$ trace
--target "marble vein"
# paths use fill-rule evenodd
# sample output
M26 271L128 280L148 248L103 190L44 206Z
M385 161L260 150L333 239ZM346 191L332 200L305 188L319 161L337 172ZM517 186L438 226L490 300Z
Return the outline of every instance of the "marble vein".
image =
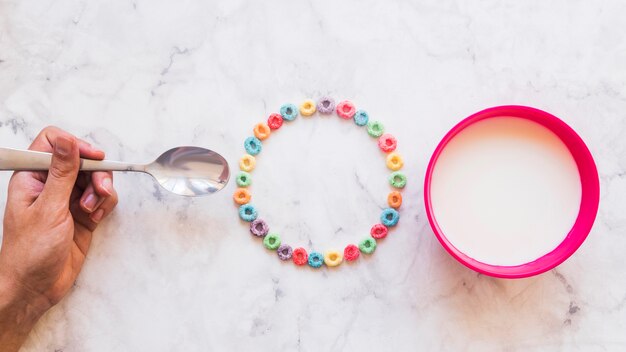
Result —
M86 266L70 295L39 322L24 351L414 351L617 351L626 350L626 278L620 270L626 248L626 69L626 34L623 23L626 5L618 0L598 2L530 0L525 2L450 0L256 2L232 1L158 1L6 0L0 2L0 140L3 146L25 148L44 125L58 125L105 149L110 159L147 163L169 147L192 144L220 151L234 167L254 123L265 119L282 104L325 95L352 100L397 136L409 179L399 225L371 257L335 270L316 271L283 263L248 234L247 226L239 221L230 198L234 183L218 195L191 201L166 194L145 174L116 174L115 181L121 195L119 208L96 234ZM504 104L527 104L555 113L579 132L595 156L601 177L601 208L592 233L577 254L556 269L532 279L504 281L478 275L455 262L436 242L423 210L421 183L430 154L443 134L462 118L485 107ZM359 241L378 217L388 190L384 160L367 135L348 122L322 117L289 122L266 143L255 174L253 198L270 224L289 244L322 249ZM0 186L5 197L9 173L1 173Z

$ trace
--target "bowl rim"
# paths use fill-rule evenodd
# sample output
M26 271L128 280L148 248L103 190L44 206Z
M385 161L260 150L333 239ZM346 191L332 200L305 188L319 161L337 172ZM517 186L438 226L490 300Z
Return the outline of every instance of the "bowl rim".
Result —
M462 120L449 130L436 147L429 161L425 176L424 187L424 202L429 223L437 239L447 252L458 261L470 269L486 275L502 278L525 278L543 273L559 265L571 256L583 243L591 230L598 211L600 190L597 168L591 153L581 137L568 125L564 121L549 113L532 107L517 105L504 105L484 109L469 116ZM581 183L581 202L576 220L564 240L552 251L528 263L512 266L502 266L483 263L468 256L454 247L441 230L437 222L432 208L430 187L434 168L442 151L453 138L468 126L486 119L500 117L515 117L527 119L546 127L562 140L574 158L578 169Z

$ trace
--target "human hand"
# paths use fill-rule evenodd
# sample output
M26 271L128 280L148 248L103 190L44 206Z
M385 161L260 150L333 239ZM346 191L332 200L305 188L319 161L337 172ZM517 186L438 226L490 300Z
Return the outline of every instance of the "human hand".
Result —
M46 127L35 139L29 149L53 153L49 172L37 172L21 171L15 172L10 180L5 213L2 246L0 250L0 345L9 350L17 350L41 315L48 309L60 301L69 291L82 267L90 245L93 232L97 226L116 206L118 198L112 182L112 174L108 172L79 172L79 157L100 160L104 158L103 152L55 127Z

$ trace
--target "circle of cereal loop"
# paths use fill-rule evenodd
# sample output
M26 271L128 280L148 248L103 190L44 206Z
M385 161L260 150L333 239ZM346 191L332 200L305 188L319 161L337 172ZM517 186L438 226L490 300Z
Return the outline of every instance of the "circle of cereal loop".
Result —
M378 121L370 121L368 113L364 110L357 110L355 106L351 101L345 100L336 104L333 98L325 96L319 99L317 103L310 99L305 100L299 105L288 103L281 106L278 112L271 113L266 122L259 122L253 129L253 135L247 138L244 143L245 155L240 159L239 164L241 170L237 177L238 188L232 198L239 207L238 211L240 217L243 221L250 222L250 233L255 237L263 239L263 245L268 249L273 251L283 261L289 260L300 266L307 265L315 269L325 265L329 267L335 267L344 262L352 262L358 259L361 253L368 255L372 254L377 247L377 242L386 237L390 229L398 223L400 216L398 210L402 203L402 197L400 191L406 184L407 180L405 174L400 171L404 164L401 156L396 151L397 141L393 135L386 133L383 124ZM301 247L294 248L282 242L280 236L276 233L270 233L268 224L258 217L258 213L255 207L249 203L251 198L248 188L251 184L252 178L249 172L254 170L256 163L255 156L261 152L263 142L271 136L285 123L293 122L298 115L309 117L317 113L326 115L334 112L341 118L345 120L352 120L357 127L363 127L374 140L385 155L385 163L388 169L393 171L388 177L388 183L393 189L387 196L388 207L384 207L380 217L380 222L375 224L368 235L357 244L348 244L342 251L330 250L325 252L307 251Z

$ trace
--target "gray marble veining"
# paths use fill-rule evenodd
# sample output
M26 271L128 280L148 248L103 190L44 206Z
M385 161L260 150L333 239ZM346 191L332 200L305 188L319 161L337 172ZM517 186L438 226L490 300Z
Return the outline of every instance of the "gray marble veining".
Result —
M623 272L626 244L626 68L626 3L619 1L342 1L162 1L0 0L0 141L3 146L24 148L43 126L55 124L102 147L112 160L147 161L171 146L194 144L218 151L235 167L253 125L278 109L281 104L325 95L352 100L397 135L409 178L400 224L370 258L332 270L312 271L281 262L248 233L231 201L234 181L220 194L204 199L184 199L164 193L147 175L115 175L121 201L114 215L96 233L88 259L72 293L39 322L24 351L345 351L368 350L524 351L545 350L618 351L626 349L626 276ZM565 120L585 139L596 159L601 177L602 196L597 222L587 241L571 259L551 272L530 279L505 281L479 275L457 264L438 244L425 218L421 189L426 162L439 139L456 121L483 108L505 104L524 104L547 110ZM387 193L385 161L364 131L341 119L316 117L287 125L267 142L254 174L253 199L263 215L288 243L325 249L359 240L376 220ZM0 174L0 193L4 199L9 174Z

